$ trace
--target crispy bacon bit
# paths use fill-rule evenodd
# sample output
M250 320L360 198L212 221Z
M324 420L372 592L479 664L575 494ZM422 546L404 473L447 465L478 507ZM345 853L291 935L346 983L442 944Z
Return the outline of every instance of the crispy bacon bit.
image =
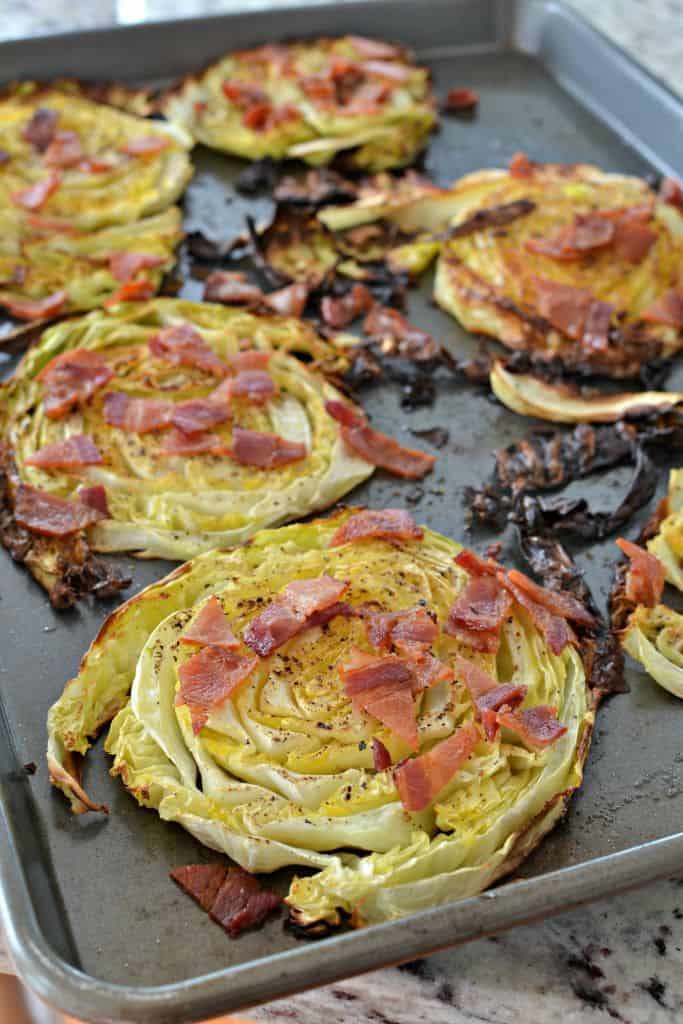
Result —
M478 106L479 100L479 95L476 91L466 88L451 88L448 91L441 105L441 110L447 114L473 110Z
M413 750L418 750L418 733L412 688L401 682L389 682L360 693L354 700L354 707L367 713L387 727L390 732L402 740Z
M174 426L187 435L192 435L201 433L230 419L230 412L227 405L221 405L210 398L192 399L176 404L173 408L171 420Z
M282 898L274 892L262 888L258 880L252 875L239 867L230 867L209 911L210 918L225 929L232 938L236 938L247 928L261 925L265 919L282 905Z
M143 278L125 282L102 304L108 308L119 303L134 301L145 301L153 297L155 293L155 288L153 284L146 279Z
M56 132L59 118L59 113L53 109L41 107L36 109L22 132L23 139L31 144L40 152L44 152L52 141Z
M371 655L354 648L349 662L338 667L347 697L356 698L367 691L389 684L400 684L406 687L411 696L414 674L411 665L403 658L392 654L376 656Z
M205 646L181 665L178 671L180 686L175 699L176 706L185 705L189 708L193 732L197 735L205 725L214 709L226 701L238 687L242 685L257 666L259 658L247 658L216 646Z
M273 115L273 106L268 102L261 102L253 105L246 110L242 118L243 125L248 128L257 131L266 128Z
M272 433L254 431L236 426L233 431L232 436L231 457L240 464L265 469L273 469L306 458L308 453L305 444L288 440Z
M514 178L528 179L533 178L536 165L522 152L516 152L512 157L509 163L508 167L510 175Z
M11 194L10 198L13 203L28 210L34 211L40 209L57 189L61 183L61 177L58 172L51 171L44 178L27 188Z
M170 146L171 142L170 138L157 136L144 136L127 141L121 148L121 152L133 156L150 157L155 156Z
M68 296L66 291L58 291L40 299L18 298L2 299L2 303L7 309L11 316L17 319L25 321L46 319L58 315L67 301Z
M191 436L173 427L165 436L159 454L172 456L179 455L186 455L190 456L206 454L217 455L227 455L227 448L220 436L214 433L202 431L196 431Z
M172 880L186 893L199 904L202 909L208 913L224 880L228 870L223 863L206 864L189 865L176 868L169 873Z
M206 279L203 296L204 301L217 302L230 305L247 305L259 303L264 297L262 291L258 286L247 281L245 273L215 270Z
M307 303L309 294L309 287L303 282L297 282L266 295L262 301L278 315L300 317L303 313Z
M386 435L373 429L368 425L349 427L342 426L340 432L346 445L368 462L393 474L408 479L420 479L432 470L436 457L417 450L405 447Z
M629 602L635 605L642 605L649 608L655 607L661 598L666 578L665 569L657 557L639 546L623 538L618 538L615 543L630 560L630 565L626 575L624 595Z
M423 531L407 511L400 509L365 509L349 517L334 533L329 543L330 548L341 544L371 538L391 540L421 540L424 536Z
M260 87L253 83L227 79L221 83L221 89L226 98L236 106L243 110L255 105L260 104L267 100L267 95Z
M143 269L157 267L163 265L166 261L165 257L147 253L119 251L111 254L109 258L109 269L111 273L118 281L125 282L131 280Z
M216 596L212 595L204 604L196 618L181 634L180 639L185 643L201 646L209 646L222 648L228 650L234 650L239 648L239 641L235 636L221 604Z
M518 604L527 611L535 625L543 634L552 652L556 655L561 654L564 649L573 639L573 632L564 618L550 611L547 606L531 598L527 589L523 589L507 578L506 584Z
M504 571L503 567L491 559L482 559L469 549L463 548L454 559L455 563L473 575L497 575L499 572Z
M495 679L479 665L458 655L455 662L456 672L465 684L473 702L477 702L482 697L496 689L498 685Z
M527 593L533 599L544 606L554 614L592 629L598 626L595 618L580 601L568 593L562 593L542 587L520 572L513 569L508 572L507 577L510 582Z
M110 518L110 512L107 497L106 489L101 484L79 488L77 495L79 502L97 512L104 518Z
M163 359L171 364L194 367L218 377L223 377L227 371L225 365L196 329L187 322L163 328L149 340L149 350L155 357Z
M86 174L103 173L112 169L115 165L108 161L93 159L83 159L78 165L77 169L81 172Z
M366 422L364 413L357 407L350 404L336 400L328 400L325 404L325 408L328 414L338 422L345 426L353 427L362 425Z
M437 624L425 608L419 606L404 611L383 613L379 612L370 612L365 618L365 629L369 642L378 649L388 651L393 646L414 651L428 651L436 639L439 632Z
M633 264L638 264L646 257L652 246L657 240L658 235L655 230L636 220L630 220L625 217L616 222L613 248L617 258Z
M525 699L528 687L511 684L500 684L480 666L468 660L458 656L456 660L456 668L458 675L464 683L474 704L478 716L482 722L486 737L490 741L494 739L498 728L496 713L501 707L515 708Z
M241 399L252 403L261 405L266 403L278 394L277 386L267 371L260 369L240 370L235 377L225 382L229 386L231 399Z
M683 291L679 288L671 288L656 299L641 314L643 320L669 325L678 328L683 327Z
M173 402L163 400L132 397L122 392L109 392L104 396L103 411L105 422L111 426L119 427L125 431L141 434L164 429L171 423L174 410Z
M90 437L82 434L72 435L64 440L46 445L39 449L26 459L26 464L47 470L76 469L91 465L102 464L103 457Z
M374 303L374 298L367 288L360 283L356 283L346 294L340 297L326 296L322 299L321 308L322 317L326 324L335 329L341 329L347 326L361 314L370 309Z
M448 621L444 628L447 633L474 650L481 653L497 653L500 645L500 630L473 630L460 625L456 622Z
M658 197L660 201L667 203L683 211L683 189L680 182L671 177L663 177L659 190Z
M427 808L455 775L470 756L480 738L479 729L471 723L459 728L447 739L435 745L429 752L403 762L394 768L393 773L394 781L404 808L410 812L418 812Z
M402 52L401 48L392 44L366 37L355 35L348 35L347 40L361 56L369 59L388 60L394 60L402 57Z
M411 74L411 69L406 65L395 63L391 61L377 60L370 59L363 62L361 68L362 73L371 76L377 77L383 79L392 84L404 84L410 80Z
M420 650L418 645L398 642L395 646L408 658L415 673L415 677L412 686L413 693L416 694L441 682L451 682L454 678L454 670L449 666L425 650Z
M35 533L46 536L61 537L76 533L103 518L96 510L81 503L77 504L45 492L37 488L21 483L17 489L15 498L14 517L18 524Z
M44 412L51 419L61 419L76 406L90 398L113 377L113 372L96 352L81 348L77 348L55 357L41 370L37 377L44 387Z
M589 291L564 284L548 279L536 277L533 282L536 290L536 302L539 313L554 327L575 340L586 340L594 348L604 348L607 343L607 330L609 319L605 322L607 310L611 318L613 307L594 298Z
M78 164L85 157L80 138L74 131L58 131L54 137L44 154L43 161L47 166L65 168Z
M243 634L244 642L261 657L266 657L283 644L311 625L322 625L321 614L332 611L336 614L346 614L346 606L338 601L348 586L348 582L338 580L326 575L315 578L296 581L288 585L280 596L273 601L249 623Z
M266 369L271 359L272 352L249 349L236 353L228 358L229 366L237 373L246 370Z
M475 575L468 582L452 606L449 615L447 630L451 623L462 629L470 631L494 631L499 634L502 625L510 612L512 598L498 579L490 575Z
M561 261L570 261L584 258L588 254L612 244L615 233L615 224L596 213L576 214L573 222L560 230L555 236L548 238L530 238L525 243L525 249Z
M383 743L377 737L373 737L373 756L374 768L376 772L382 772L391 767L392 763L391 755Z
M336 95L333 81L323 75L312 75L308 76L304 76L300 79L299 84L307 98L317 105L322 106L333 106L336 100Z
M534 749L542 749L550 745L567 732L567 727L561 724L557 717L555 708L544 705L540 705L524 710L502 710L497 712L497 718L498 724L517 734L520 739L528 746Z
M362 329L366 335L379 341L388 341L397 343L399 355L418 361L433 359L438 353L438 347L431 335L412 324L404 315L394 309L375 304L365 318Z

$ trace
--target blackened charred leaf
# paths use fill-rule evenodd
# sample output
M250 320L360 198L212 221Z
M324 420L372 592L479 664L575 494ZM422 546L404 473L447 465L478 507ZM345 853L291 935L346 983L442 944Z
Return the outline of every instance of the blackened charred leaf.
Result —
M593 636L582 638L581 649L588 685L599 698L612 694L628 692L629 688L624 675L624 658L619 638L605 625Z
M427 428L422 430L410 430L411 434L416 437L424 440L434 447L441 449L447 444L450 438L449 431L445 428L436 426L431 428Z
M479 210L461 223L448 229L436 237L441 240L445 240L462 237L490 227L503 227L524 216L528 215L536 208L536 204L528 199L521 199L512 202Z
M296 281L304 282L311 290L321 285L326 276L332 273L340 258L330 232L314 217L291 208L280 207L273 221L265 231L258 233L252 219L248 219L253 259L271 283L278 287Z
M227 257L237 246L242 244L243 240L239 239L221 240L211 239L201 231L197 230L189 233L186 237L186 243L188 251L193 258L200 261L212 262L221 260Z
M273 197L277 203L301 206L313 209L321 206L351 202L357 198L357 187L353 182L334 171L327 168L316 168L301 174L286 175L278 182L273 191Z
M261 192L271 193L275 188L278 177L278 167L272 158L267 157L250 164L239 174L235 182L235 187L238 193L245 196L254 196Z

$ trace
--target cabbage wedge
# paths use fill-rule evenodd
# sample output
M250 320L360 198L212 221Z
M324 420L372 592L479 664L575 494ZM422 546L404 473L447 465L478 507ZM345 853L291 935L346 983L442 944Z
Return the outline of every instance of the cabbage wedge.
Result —
M668 492L667 496L657 513L658 527L655 536L647 542L647 547L650 552L658 557L665 569L667 581L683 592L683 469L675 469L670 472Z
M622 634L622 646L634 659L641 663L650 676L663 688L677 697L683 699L683 615L661 604L651 608L639 606L632 613Z
M479 892L515 867L561 817L570 794L580 785L595 709L579 653L571 644L555 656L522 607L515 604L503 626L499 654L477 654L440 628L433 652L451 666L459 653L475 661L499 682L527 686L525 705L552 704L567 732L545 749L530 749L513 733L502 729L491 742L481 735L468 759L426 809L408 814L400 799L390 770L375 770L373 738L381 740L395 763L412 752L406 742L368 714L354 712L337 672L354 647L369 649L363 622L358 616L339 616L301 633L264 658L241 686L211 710L199 732L193 730L189 708L178 700L180 672L191 652L179 639L215 594L237 638L254 616L291 582L325 575L349 582L343 599L351 605L398 611L423 604L442 625L469 576L454 561L459 544L425 528L422 539L398 541L375 538L330 545L335 532L356 510L351 509L326 519L258 532L245 546L201 555L125 603L106 622L49 715L48 764L53 783L65 793L76 813L99 806L82 788L77 768L95 736L112 719L105 747L114 759L112 769L139 803L191 832L200 842L231 857L247 870L266 873L288 865L318 870L293 880L287 899L293 919L302 926L335 925L347 913L356 925L382 921ZM454 681L438 683L420 694L416 708L420 752L426 752L476 717L469 691L455 673Z

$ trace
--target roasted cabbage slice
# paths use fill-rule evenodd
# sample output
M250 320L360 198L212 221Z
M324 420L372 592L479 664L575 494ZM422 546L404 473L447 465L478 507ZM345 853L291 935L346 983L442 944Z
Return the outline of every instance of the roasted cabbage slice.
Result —
M166 97L162 108L168 118L208 146L254 160L269 156L278 159L297 157L313 165L326 164L341 154L352 167L376 170L409 165L424 145L437 120L427 70L412 63L405 49L352 35L339 38L266 45L253 50L232 52L197 76L190 76Z
M660 604L652 608L638 606L631 615L622 636L622 646L636 660L640 662L651 677L661 686L677 697L683 698L683 615L666 606Z
M644 363L677 352L683 343L683 295L676 287L683 250L683 214L672 204L658 201L646 183L634 177L606 173L590 165L537 165L520 156L513 161L510 170L481 170L458 181L456 191L462 199L461 212L451 223L451 238L442 246L435 282L435 299L469 330L490 335L512 349L524 350L540 360L558 359L571 368L618 377L634 376ZM500 213L523 210L527 211L501 228ZM462 233L462 224L470 220L470 229ZM477 229L475 215L482 219Z
M647 544L648 550L658 557L665 568L667 581L683 592L683 469L675 469L670 472L668 493L662 508L660 520L656 534Z
M105 748L114 758L113 769L136 799L251 871L268 872L289 865L320 869L318 873L293 880L287 901L298 924L337 923L343 910L358 924L378 922L479 892L519 863L561 816L571 794L580 784L595 711L580 655L570 642L556 655L520 604L508 605L502 622L498 654L479 654L443 631L451 606L468 581L468 573L453 561L461 545L425 528L411 539L371 537L340 542L338 531L359 512L351 508L326 519L258 532L244 547L201 555L128 601L103 626L72 681L49 713L49 763L52 780L67 795L76 813L95 806L78 781L78 762L100 729L113 718ZM426 623L438 622L432 652L456 674L419 693L415 703L420 755L458 734L474 737L469 756L429 805L407 813L390 770L380 768L372 753L378 739L395 766L416 749L371 715L354 710L337 671L357 650L372 650L363 612L398 612L416 608ZM321 580L344 581L347 612L308 628L263 657L227 699L220 698L198 724L179 686L195 647L186 642L216 599L236 637L249 640L255 617L296 581ZM498 683L526 687L523 707L552 705L561 723L556 741L535 749L504 728L488 741L475 723L475 707L455 661L460 654Z

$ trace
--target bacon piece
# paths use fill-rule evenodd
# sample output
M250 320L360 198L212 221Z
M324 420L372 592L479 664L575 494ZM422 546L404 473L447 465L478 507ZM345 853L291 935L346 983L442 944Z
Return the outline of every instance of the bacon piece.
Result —
M672 177L664 177L660 185L658 196L659 200L669 204L683 211L683 189L680 182Z
M248 624L243 634L244 642L261 657L266 657L283 644L309 626L324 624L321 615L326 612L331 613L323 620L328 621L332 614L346 614L347 606L338 601L348 586L348 582L338 580L326 575L314 578L296 581L288 585L280 596L274 600Z
M344 543L371 538L394 540L421 540L424 534L411 515L403 509L364 509L349 517L335 532L329 542L330 548Z
M155 156L170 146L171 141L168 137L152 136L143 136L127 141L121 148L121 152L133 156L150 157Z
M172 364L193 367L222 378L226 372L226 366L194 327L187 322L163 328L149 340L149 349L154 356Z
M607 345L611 318L615 307L601 301L595 300L588 307L584 324L582 339L583 344L588 348L596 350L605 349Z
M653 244L657 241L658 235L655 230L642 223L625 217L616 222L613 246L614 252L617 258L633 264L638 264L646 257Z
M411 645L411 650L420 649L427 651L435 641L439 632L437 624L424 607L418 607L402 611L384 613L372 611L365 619L365 629L369 642L378 649L388 651L392 646Z
M401 739L413 750L418 750L418 734L412 688L401 682L388 682L360 693L354 700L354 706L375 718L388 728L394 735Z
M191 399L174 405L171 417L171 423L186 435L191 435L203 432L230 419L230 412L227 406L222 406L210 398Z
M47 166L65 168L71 167L79 163L85 156L79 136L74 131L59 131L55 135L44 154L43 161Z
M241 109L245 110L252 106L267 101L267 94L258 86L254 83L245 82L237 80L226 79L221 84L221 89L226 98Z
M596 250L611 245L615 234L615 224L596 213L576 214L573 222L560 230L558 234L550 238L532 238L526 241L525 248L529 251L563 261L580 259Z
M297 282L273 292L263 297L264 303L278 315L300 317L303 313L307 303L310 289L304 282Z
M650 608L655 607L661 598L666 578L665 569L657 557L639 546L623 538L618 538L615 543L629 559L630 563L626 576L624 593L627 600L635 605L642 605Z
M564 649L574 638L570 627L564 618L550 611L545 604L541 604L530 597L528 591L518 586L508 578L506 584L516 601L520 605L527 611L535 625L543 634L552 652L556 655L561 654Z
M115 164L108 161L93 159L84 159L78 164L77 169L81 172L86 174L103 173L113 169Z
M93 524L103 517L98 511L83 504L77 504L47 493L37 488L21 483L17 489L15 498L14 517L18 524L35 533L47 536L62 537L75 533Z
M374 768L376 772L382 772L391 767L392 762L391 755L383 743L377 737L373 737L373 756Z
M250 370L240 370L235 377L224 383L229 388L230 398L244 400L256 404L261 405L266 403L278 394L278 388L269 373L262 369L254 369Z
M497 720L499 725L509 729L518 735L523 742L534 749L542 749L550 745L567 732L567 727L561 724L557 718L555 707L540 705L524 710L502 710L497 712Z
M482 653L497 653L500 645L500 630L473 630L448 620L444 628L447 633L476 651Z
M469 549L463 548L454 559L455 563L472 575L496 575L501 572L505 571L503 567L492 559L482 559Z
M384 104L391 94L392 88L391 83L374 80L366 82L355 89L351 100L346 106L348 111L359 114L370 114L375 112Z
M336 99L336 94L333 81L322 75L303 76L299 82L300 87L309 100L317 105L322 106L334 106Z
M306 622L306 627L309 628L325 625L334 618L339 616L346 618L357 617L358 611L346 602L336 602L327 608L318 610L312 613L308 618Z
M148 253L120 251L111 254L109 258L109 269L112 275L118 280L124 282L131 280L143 269L157 267L163 265L166 261L165 257Z
M22 132L22 138L40 152L45 152L55 136L59 119L59 113L53 109L41 107L35 110Z
M400 354L412 359L421 360L428 360L434 358L438 353L438 347L431 335L414 325L401 313L392 308L374 304L363 321L363 330L365 334L380 341L388 339L398 344Z
M173 428L165 436L160 451L160 455L186 455L190 456L206 454L217 455L227 455L227 448L220 436L211 432L197 431L189 435L180 430Z
M260 288L246 280L246 275L240 272L232 272L217 270L210 273L205 282L203 297L204 301L215 302L232 305L247 305L260 302L263 298L263 294Z
M457 655L455 662L455 666L458 677L461 677L474 703L498 687L498 683L487 671L477 664Z
M401 48L386 42L362 36L354 35L348 35L346 39L360 55L369 59L388 60L392 60L402 57L402 52Z
M239 648L239 641L235 636L221 604L216 596L212 595L204 604L196 618L189 627L184 630L180 637L181 641L192 645L217 647L228 650L235 650Z
M322 299L321 308L322 317L326 324L335 329L340 329L346 327L361 314L370 309L374 303L374 298L367 288L360 283L356 283L346 294L340 297L326 296Z
M171 879L205 911L209 912L228 872L224 863L211 863L182 866L169 872Z
M436 457L418 450L405 447L393 439L367 425L350 427L342 426L340 432L346 445L368 462L393 474L406 479L420 479L432 470Z
M242 118L242 124L249 129L257 131L265 129L272 118L274 110L273 106L268 101L255 104L245 111Z
M642 319L651 322L666 324L678 328L683 327L683 291L679 288L671 288L656 299L641 313Z
M325 403L325 408L328 414L338 422L345 426L351 427L364 425L366 421L364 413L358 408L347 403L336 400L327 400Z
M530 578L518 571L513 569L507 573L507 579L517 587L525 591L534 600L543 605L554 614L587 627L594 628L598 625L595 618L583 604L569 593L563 593L545 588L534 582Z
M231 457L240 464L252 466L263 469L272 469L304 459L308 453L305 444L288 440L272 433L254 431L236 426L232 432Z
M270 914L279 909L283 902L281 897L271 890L263 889L255 877L239 867L230 867L209 911L210 918L226 930L232 938L236 938L247 928L261 925Z
M533 178L535 170L536 164L529 159L523 152L515 152L509 162L508 168L511 177L521 179L528 179Z
M415 677L412 686L412 693L416 694L441 682L452 682L455 675L454 671L451 667L417 645L399 642L395 645L408 659L415 673Z
M409 81L412 73L411 69L406 65L389 61L369 59L363 62L361 66L362 73L383 79L392 84L404 84Z
M181 665L178 671L180 686L175 699L176 706L185 705L189 708L194 735L198 734L207 722L213 710L225 702L246 680L258 664L258 658L248 658L215 646L205 646Z
M445 113L457 113L463 111L469 111L474 109L478 106L479 100L479 94L475 91L468 88L451 88L448 91L441 105L441 110Z
M26 464L47 470L72 469L78 469L85 466L102 464L103 457L90 437L82 434L72 435L64 440L46 445L39 449L26 459Z
M468 582L450 609L448 622L465 629L477 631L500 631L502 624L509 614L512 603L512 598L500 581L490 575L475 575Z
M153 284L145 278L125 282L102 304L108 308L122 302L139 301L145 301L153 297L155 293L155 288Z
M169 401L164 400L132 397L122 392L109 392L104 396L103 409L103 414L106 423L132 433L143 434L164 429L171 424L175 406Z
M480 738L479 730L472 722L459 728L448 738L435 745L430 751L405 761L394 768L393 773L394 781L404 808L410 812L418 812L427 808L455 775L470 756Z
M228 357L228 362L231 368L237 373L246 370L266 369L271 359L272 352L252 349L248 349L234 354Z
M536 290L536 302L539 313L554 327L575 340L583 340L586 332L589 336L590 344L595 348L604 347L607 341L607 331L604 325L605 313L609 309L610 318L614 308L594 298L589 291L547 279L536 277L533 282Z
M61 184L61 177L58 172L51 171L42 179L31 186L17 192L11 193L10 198L13 203L28 210L34 211L40 209Z
M113 372L96 352L81 348L76 348L55 357L40 371L37 378L43 385L43 397L45 414L52 419L62 418L76 406L90 398L114 376Z
M344 686L345 693L352 698L357 698L365 692L382 686L399 684L405 687L412 697L412 686L414 679L414 672L412 667L405 659L392 654L377 656L371 655L354 648L349 662L339 666L338 670Z
M522 703L526 696L528 688L522 685L503 684L476 700L477 711L483 726L486 738L490 741L494 740L499 729L498 711L502 709L511 710L518 707Z
M56 316L62 309L68 298L66 291L57 291L41 299L34 300L29 298L3 299L2 303L13 317L20 320L38 320Z
M77 493L78 501L88 507L99 513L102 518L110 518L110 512L108 504L106 489L101 485L93 485L79 488Z

